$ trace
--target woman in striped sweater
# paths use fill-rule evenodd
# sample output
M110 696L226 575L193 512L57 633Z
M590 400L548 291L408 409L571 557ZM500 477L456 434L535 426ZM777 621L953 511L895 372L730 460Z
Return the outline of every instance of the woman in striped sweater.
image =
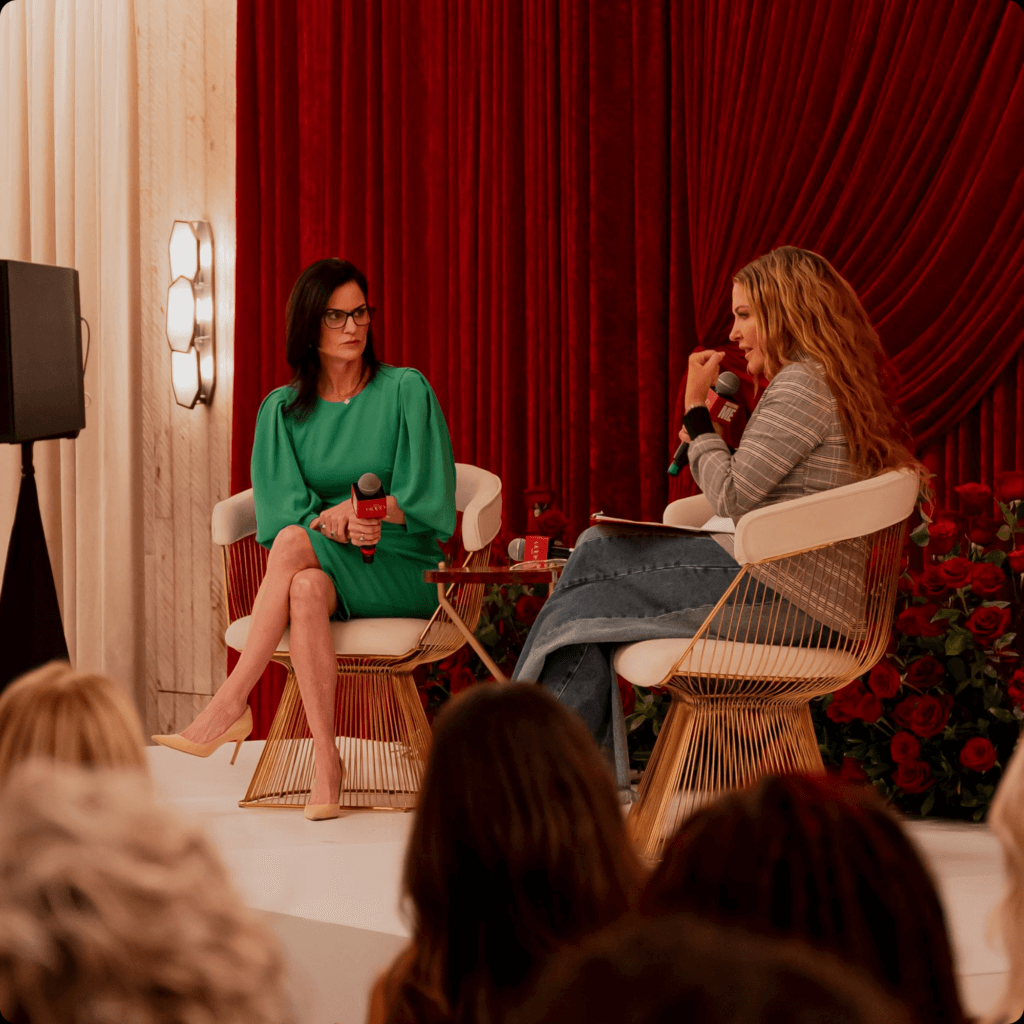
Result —
M884 357L878 337L852 287L818 254L788 246L771 251L737 272L733 284L734 323L729 337L745 354L749 371L770 380L735 452L714 431L704 400L718 373L721 351L696 352L690 357L686 393L686 419L679 438L689 441L689 462L694 477L716 514L736 520L753 509L848 484L900 466L917 466L879 379ZM618 697L609 660L614 647L623 642L694 635L740 569L731 554L731 536L673 535L639 528L601 525L582 534L555 591L538 616L519 661L514 678L537 680L581 714L598 741L610 749L612 717ZM617 755L620 788L627 785L623 749Z

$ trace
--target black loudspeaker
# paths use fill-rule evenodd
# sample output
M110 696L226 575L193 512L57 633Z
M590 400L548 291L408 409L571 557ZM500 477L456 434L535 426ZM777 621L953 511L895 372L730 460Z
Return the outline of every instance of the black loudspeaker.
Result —
M74 269L0 259L0 443L15 443L61 437L74 438L85 425L84 385L78 272Z

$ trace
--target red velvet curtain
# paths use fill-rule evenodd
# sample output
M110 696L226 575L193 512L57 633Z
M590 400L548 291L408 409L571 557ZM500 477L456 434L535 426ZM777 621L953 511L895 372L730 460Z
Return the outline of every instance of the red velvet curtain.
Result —
M1016 413L1023 392L1024 208L1024 16L1005 0L789 0L324 0L241 0L238 14L237 255L232 487L245 489L256 409L265 392L287 380L282 313L292 283L304 264L328 254L349 257L368 274L381 356L390 363L416 366L430 378L448 418L457 460L482 465L503 477L509 526L525 526L522 490L533 482L553 485L576 533L594 509L656 519L670 494L665 470L679 423L679 383L694 345L725 345L731 274L747 260L779 244L797 244L824 253L857 288L902 376L901 403L931 464L944 475L939 487L1024 464Z

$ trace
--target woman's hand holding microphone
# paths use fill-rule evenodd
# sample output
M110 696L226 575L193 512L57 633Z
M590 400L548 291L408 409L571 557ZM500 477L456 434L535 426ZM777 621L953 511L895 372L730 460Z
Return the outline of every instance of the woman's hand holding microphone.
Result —
M380 541L382 519L361 519L356 516L352 500L347 499L337 505L322 511L319 516L310 523L310 528L339 543L350 543L370 547L375 545Z

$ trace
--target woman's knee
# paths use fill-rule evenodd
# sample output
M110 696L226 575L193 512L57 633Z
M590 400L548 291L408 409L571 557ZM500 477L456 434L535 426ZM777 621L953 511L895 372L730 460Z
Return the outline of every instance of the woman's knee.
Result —
M316 557L306 530L299 525L291 525L282 529L275 538L269 555L274 567L304 568L316 563Z
M303 569L293 576L289 591L289 598L292 617L297 615L326 612L328 615L333 610L334 598L334 587L330 577L320 569Z

